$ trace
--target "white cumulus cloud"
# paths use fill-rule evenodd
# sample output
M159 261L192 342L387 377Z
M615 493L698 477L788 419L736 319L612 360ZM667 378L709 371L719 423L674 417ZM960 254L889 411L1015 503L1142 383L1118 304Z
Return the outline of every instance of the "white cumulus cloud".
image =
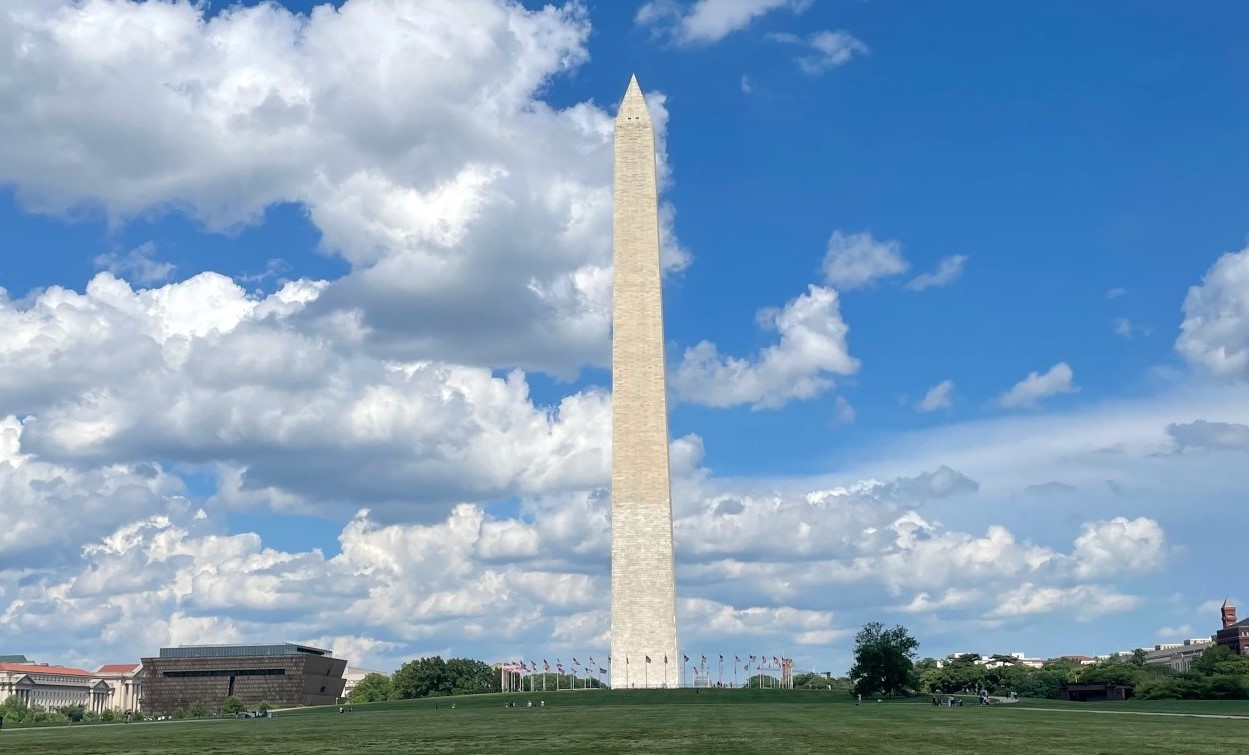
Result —
M0 49L10 73L0 78L0 100L14 104L0 118L0 182L12 185L24 206L47 214L99 208L114 221L169 211L188 213L211 230L230 231L261 219L266 208L279 202L299 202L321 234L322 247L350 264L350 274L332 284L316 306L359 316L366 345L377 354L399 359L449 359L479 366L542 369L570 377L582 364L607 364L609 349L612 112L587 101L554 108L540 98L549 82L586 62L590 25L585 9L575 3L532 10L504 0L353 0L300 15L273 3L230 6L208 18L203 4L13 0L0 7ZM151 284L167 270L126 255L102 258L100 265ZM678 269L688 259L673 234L674 209L664 201L661 214L666 265ZM664 186L671 184L663 146L666 115L663 97L652 93Z
M859 362L849 354L847 340L848 327L841 317L837 291L812 284L806 293L789 302L781 309L764 309L757 316L761 325L778 333L780 342L764 349L755 357L743 358L722 355L714 343L704 341L687 349L671 379L676 396L688 402L721 407L749 404L755 409L776 408L796 399L811 399L834 387L833 375L850 375L857 371Z
M1176 345L1177 351L1191 362L1220 377L1243 379L1249 377L1249 248L1221 256L1207 272L1201 284L1190 288L1183 304L1184 318Z
M703 44L717 42L732 33L745 28L757 19L773 11L787 8L798 14L810 5L811 0L698 0L688 5L672 0L651 0L640 7L634 20L640 26L649 26L680 44Z
M1002 408L1036 408L1041 400L1057 395L1074 393L1080 389L1073 382L1074 373L1068 364L1061 362L1054 365L1044 373L1033 372L997 399Z
M921 274L912 279L906 284L905 289L911 291L922 291L929 288L942 287L951 283L961 277L968 259L968 255L954 255L945 257L940 260L936 269L931 272Z
M952 395L954 388L954 381L946 379L942 381L928 390L920 402L916 405L916 409L921 412L931 412L952 406Z
M100 273L81 294L53 287L23 305L0 298L0 358L12 368L0 372L0 415L35 415L23 431L23 446L46 457L75 463L162 458L189 463L223 464L221 495L243 501L248 490L270 500L314 505L348 501L403 505L598 485L606 476L610 399L604 391L591 389L563 398L557 407L534 406L523 373L496 377L487 369L437 362L401 362L377 359L361 349L356 333L335 318L309 318L308 309L325 291L325 283L295 280L268 297L253 296L224 276L206 272L182 282L138 291L108 273Z
M868 232L846 234L839 230L830 235L823 263L823 270L825 281L839 290L844 291L867 286L878 279L902 274L909 269L909 264L903 259L900 241L878 241Z
M1116 517L1110 520L1086 523L1080 535L1076 540L1073 555L1076 564L1075 571L1077 577L1083 579L1112 576L1123 570L1146 572L1160 568L1165 562L1167 553L1164 534L1158 522L1145 516L1132 519Z
M767 35L772 41L803 47L805 53L796 59L800 67L808 75L818 75L849 62L857 56L867 55L870 51L867 45L844 30L822 30L803 37L790 33L774 33Z

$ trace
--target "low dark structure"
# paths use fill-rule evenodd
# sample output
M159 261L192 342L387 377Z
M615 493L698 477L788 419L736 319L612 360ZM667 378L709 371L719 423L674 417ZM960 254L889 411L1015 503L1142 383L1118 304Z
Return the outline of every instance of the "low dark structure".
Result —
M278 708L311 705L325 705L337 703L345 686L344 672L347 664L346 659L335 659L329 651L302 645L285 643L270 645L221 645L162 648L159 657L143 659L144 689L144 710L157 714L170 714L177 708L187 709L195 702L202 702L212 711L218 710L229 696L239 697L250 709L265 701Z
M1061 689L1063 699L1071 701L1086 702L1121 701L1131 698L1133 694L1133 688L1102 682L1090 682L1086 683L1071 683L1063 685Z

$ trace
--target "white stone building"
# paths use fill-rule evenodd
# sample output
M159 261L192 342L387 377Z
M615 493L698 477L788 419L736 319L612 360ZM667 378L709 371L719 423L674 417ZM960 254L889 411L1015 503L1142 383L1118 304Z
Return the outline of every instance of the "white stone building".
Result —
M1191 663L1213 645L1212 639L1204 638L1187 639L1182 643L1168 643L1156 645L1153 650L1146 650L1145 663L1153 665L1165 665L1178 672L1186 672L1190 669Z
M29 706L38 706L50 710L72 705L82 705L88 711L101 712L109 707L110 686L86 670L45 664L2 663L0 667L0 699L6 700L15 696Z
M108 708L121 713L141 710L142 694L142 665L138 663L130 664L107 664L98 668L94 676L109 686Z
M27 661L18 663L0 663L0 703L14 696L31 706L37 706L53 711L68 705L83 705L86 710L97 713L110 710L122 713L141 709L142 687L141 664L107 664L92 672L81 669Z

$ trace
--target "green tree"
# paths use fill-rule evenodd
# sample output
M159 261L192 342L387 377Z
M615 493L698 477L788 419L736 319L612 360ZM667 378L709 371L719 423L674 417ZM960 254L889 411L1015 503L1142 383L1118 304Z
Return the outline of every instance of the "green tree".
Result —
M273 706L270 702L266 701L262 701L257 705L257 710L262 712L266 712L273 708Z
M60 707L59 711L69 722L81 722L84 718L86 711L84 706L79 704Z
M447 691L452 694L475 694L501 691L499 672L487 664L479 660L462 658L451 658L446 663L446 670L449 687Z
M359 681L349 695L350 702L358 704L384 701L393 699L395 695L395 689L390 677L379 673L370 673Z
M840 677L830 678L823 673L813 672L800 672L793 675L793 685L795 689L819 689L823 690L831 687L836 691L849 691L850 685L846 679Z
M1077 660L1062 658L1048 660L1043 664L1042 669L1051 671L1062 674L1065 681L1070 682L1076 681L1079 673L1085 666Z
M442 695L489 692L500 691L500 674L494 669L480 660L457 658L444 661L439 655L406 662L391 678L395 694L400 698L405 699Z
M902 625L886 630L880 622L873 622L864 626L856 635L854 653L855 661L849 673L855 694L871 695L883 693L890 695L905 693L914 667L914 659L919 644Z
M449 689L446 664L440 656L433 657L416 659L403 664L403 666L392 675L393 688L400 699L418 698L440 693L445 689Z
M977 690L986 687L986 668L980 664L981 656L977 654L962 654L949 660L929 678L930 691L949 694Z
M209 711L206 705L201 701L195 701L190 707L187 712L190 717L195 718L204 718L209 715Z
M1240 674L1216 674L1205 680L1202 698L1207 699L1244 699L1249 696L1249 678Z
M1021 697L1044 699L1057 699L1061 696L1062 685L1068 682L1065 670L1041 668L1043 669L1031 669L1018 681L1018 686L1011 690Z
M247 706L238 696L230 696L224 702L221 709L221 714L225 716L233 716L247 711Z
M115 711L111 709L106 709L100 714L99 718L102 723L112 723L116 721L117 715Z
M1082 682L1098 682L1129 687L1135 687L1142 675L1139 668L1118 658L1114 658L1097 664L1086 666L1079 672L1078 679Z
M1207 649L1192 663L1191 670L1204 676L1212 676L1217 674L1230 675L1249 675L1249 656L1238 655L1225 646L1217 645Z
M0 716L13 723L28 721L30 712L28 704L15 695L8 697L0 708Z

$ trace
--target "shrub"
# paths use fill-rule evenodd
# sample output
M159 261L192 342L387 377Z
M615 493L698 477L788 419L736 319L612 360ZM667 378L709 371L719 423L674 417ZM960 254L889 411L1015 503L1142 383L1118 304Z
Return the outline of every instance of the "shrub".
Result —
M236 696L230 696L225 701L221 709L222 715L229 716L235 715L247 711L247 706L241 699Z

